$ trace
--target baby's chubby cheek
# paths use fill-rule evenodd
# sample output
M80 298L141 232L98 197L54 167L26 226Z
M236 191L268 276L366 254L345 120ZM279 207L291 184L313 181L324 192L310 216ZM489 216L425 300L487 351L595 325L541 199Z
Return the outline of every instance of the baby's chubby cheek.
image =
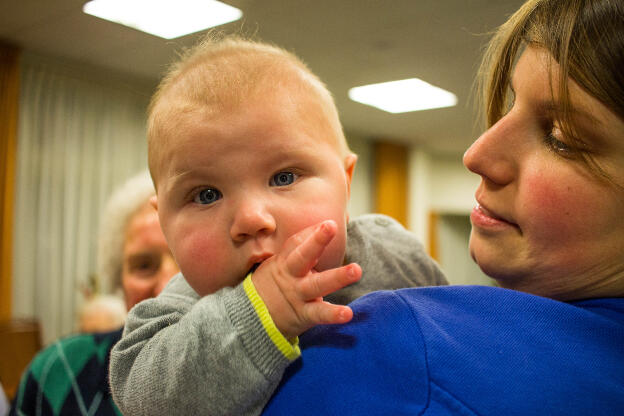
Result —
M227 254L224 249L224 245L197 233L192 233L185 236L179 240L175 247L174 255L180 267L182 273L189 284L196 292L202 296L215 292L230 282L224 282L215 281L214 276L221 276L224 281L228 275L232 273L231 269L228 274L225 268Z

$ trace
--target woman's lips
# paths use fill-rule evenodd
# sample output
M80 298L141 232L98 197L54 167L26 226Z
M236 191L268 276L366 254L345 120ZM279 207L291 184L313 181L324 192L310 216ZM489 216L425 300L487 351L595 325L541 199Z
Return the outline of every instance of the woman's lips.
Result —
M517 227L517 225L509 222L501 218L481 205L477 204L471 213L470 218L473 225L479 227L485 228L502 227L508 227L510 226Z

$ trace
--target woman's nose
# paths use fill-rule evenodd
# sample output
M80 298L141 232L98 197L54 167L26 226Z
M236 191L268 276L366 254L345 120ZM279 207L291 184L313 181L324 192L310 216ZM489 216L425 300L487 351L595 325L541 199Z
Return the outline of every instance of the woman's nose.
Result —
M513 181L516 173L516 154L517 148L514 144L514 139L513 135L518 133L512 131L506 123L505 117L503 118L480 136L465 152L463 158L463 163L469 170L498 185L505 185Z
M234 241L241 242L249 238L253 238L260 234L270 234L274 232L276 228L276 224L275 219L268 208L266 202L261 198L247 198L239 203L236 209L231 229L231 237Z

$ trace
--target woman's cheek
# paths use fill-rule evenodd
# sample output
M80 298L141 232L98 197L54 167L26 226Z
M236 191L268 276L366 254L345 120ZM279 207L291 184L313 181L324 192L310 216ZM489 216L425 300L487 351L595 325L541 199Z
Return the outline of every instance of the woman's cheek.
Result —
M574 182L565 182L560 178L550 178L543 176L530 178L525 189L527 197L522 207L525 224L529 225L527 231L531 230L541 236L545 241L570 237L577 237L579 232L588 226L588 221L591 221L592 207L594 196L588 195L587 188ZM521 229L525 227L520 222Z

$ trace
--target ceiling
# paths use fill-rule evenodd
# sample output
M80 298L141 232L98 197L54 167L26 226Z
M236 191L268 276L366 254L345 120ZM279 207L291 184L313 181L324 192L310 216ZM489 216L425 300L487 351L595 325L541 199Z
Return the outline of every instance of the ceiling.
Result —
M327 85L334 95L347 136L356 135L361 138L416 144L433 153L459 155L468 147L478 133L471 91L482 48L488 37L487 33L503 22L525 0L222 0L243 10L243 19L220 27L227 32L242 31L282 46L300 56ZM166 40L84 14L81 9L86 0L0 0L0 39L17 45L26 50L103 68L113 74L125 76L153 85L180 48L191 45L201 36L202 32L170 40ZM457 94L459 103L456 107L398 114L392 114L348 100L347 92L352 86L416 77Z

